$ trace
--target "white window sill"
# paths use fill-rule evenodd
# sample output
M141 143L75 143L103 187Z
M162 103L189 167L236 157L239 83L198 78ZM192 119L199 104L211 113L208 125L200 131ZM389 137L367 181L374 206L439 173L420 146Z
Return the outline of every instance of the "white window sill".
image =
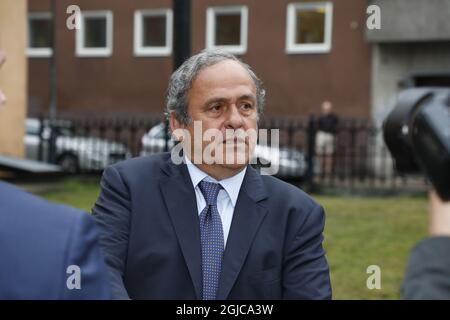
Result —
M325 45L297 45L293 46L288 46L286 49L286 53L289 54L323 54L330 53L331 51L331 46Z
M48 58L52 56L53 54L53 50L50 48L27 48L26 53L28 58Z
M92 49L82 48L84 49L80 49L76 52L76 56L79 57L83 57L87 58L92 57L106 57L104 58L111 57L112 55L112 50L108 48L104 49Z
M139 57L164 57L169 56L173 53L172 52L171 48L165 47L139 47L141 48L136 48L134 52L134 56Z
M228 51L230 53L235 54L242 55L246 53L247 49L245 46L240 46L224 45L220 46L212 45L214 46L209 46L208 49L220 49Z

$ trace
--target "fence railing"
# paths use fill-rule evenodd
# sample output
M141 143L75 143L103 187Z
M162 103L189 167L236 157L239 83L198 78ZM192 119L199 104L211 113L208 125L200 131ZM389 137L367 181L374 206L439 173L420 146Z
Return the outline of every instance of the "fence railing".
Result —
M315 117L311 116L303 119L264 117L259 121L259 128L279 129L279 167L278 176L283 179L302 182L311 185L323 187L347 186L353 189L362 188L374 189L379 188L386 189L411 188L423 188L425 180L400 177L394 169L391 157L383 142L381 129L368 120L344 118L340 120L332 139L332 146L324 144L322 150ZM67 172L74 173L99 172L109 165L128 158L163 152L172 146L167 133L163 116L154 115L138 117L65 117L50 123L44 116L34 120L34 126L27 124L26 152L28 157L61 165Z

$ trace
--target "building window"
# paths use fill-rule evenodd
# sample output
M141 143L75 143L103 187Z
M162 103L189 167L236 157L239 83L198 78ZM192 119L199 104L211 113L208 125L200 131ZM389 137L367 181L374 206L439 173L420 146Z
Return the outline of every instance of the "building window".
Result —
M313 3L293 3L288 5L287 12L287 25L286 48L287 53L328 53L331 49L332 23L332 3L328 2L317 2Z
M231 6L227 7L211 7L207 9L206 41L206 47L210 49L217 48L221 48L235 54L244 54L247 49L248 10L248 8L244 6Z
M28 14L28 42L27 55L30 57L50 57L52 54L53 39L52 24L52 20L51 13L47 12L36 12Z
M157 10L141 10L135 11L134 18L134 54L137 56L167 56L171 54L172 50L172 33L173 19L172 10L168 9L159 9Z
M79 28L76 33L76 55L80 57L106 57L111 56L113 43L113 16L111 11L81 11L80 30Z

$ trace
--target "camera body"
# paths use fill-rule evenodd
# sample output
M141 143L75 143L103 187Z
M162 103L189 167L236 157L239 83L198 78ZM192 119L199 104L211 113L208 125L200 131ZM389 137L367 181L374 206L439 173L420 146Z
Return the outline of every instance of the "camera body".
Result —
M413 174L423 172L432 184L441 198L445 201L450 201L450 89L436 88L415 88L406 90L399 95L397 105L385 120L383 127L384 140L394 159L396 169L401 174Z

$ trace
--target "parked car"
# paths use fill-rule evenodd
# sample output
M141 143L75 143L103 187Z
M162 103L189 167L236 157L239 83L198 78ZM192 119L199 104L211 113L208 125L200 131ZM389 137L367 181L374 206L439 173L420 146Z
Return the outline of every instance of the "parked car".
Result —
M56 164L60 165L64 171L71 173L76 173L82 171L94 171L103 170L106 166L131 157L130 151L121 143L93 137L75 136L72 134L71 123L67 121L58 121L54 127L54 132L56 137L55 150L55 154ZM47 121L45 120L41 129L41 121L37 119L26 119L26 134L24 138L25 149L27 158L46 162L50 162L48 154L51 134L51 130Z
M254 167L266 167L278 165L278 171L275 175L280 178L288 180L295 179L300 179L305 176L307 167L304 153L298 150L291 148L275 148L265 145L257 144L255 148L254 157L256 159ZM141 155L145 155L159 153L165 151L166 142L165 125L164 123L160 123L149 130L141 139L142 147ZM171 149L175 143L171 138L168 142L168 148Z

